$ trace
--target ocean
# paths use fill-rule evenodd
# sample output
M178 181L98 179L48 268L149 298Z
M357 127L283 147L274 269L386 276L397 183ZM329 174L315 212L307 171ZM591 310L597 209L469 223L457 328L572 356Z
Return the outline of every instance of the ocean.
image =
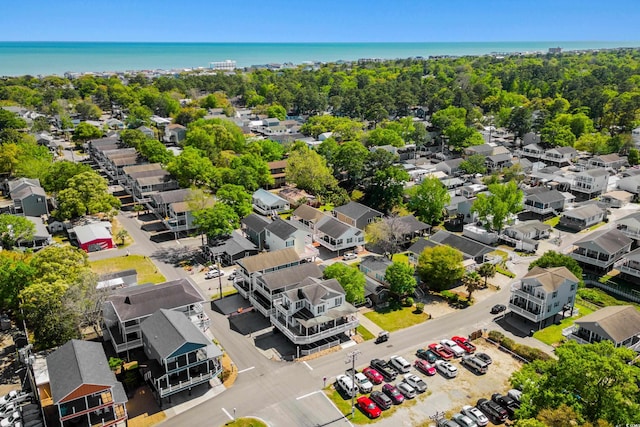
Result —
M587 41L578 42L556 41L540 41L536 42L438 42L412 43L145 43L139 42L123 43L101 42L0 42L0 76L37 75L62 75L66 72L92 72L146 70L168 70L203 67L208 68L210 62L234 60L239 68L262 64L287 62L298 64L310 61L331 62L341 60L349 61L364 58L380 58L387 59L449 55L455 56L515 52L547 52L550 47L562 47L564 51L640 46L640 42L609 42Z

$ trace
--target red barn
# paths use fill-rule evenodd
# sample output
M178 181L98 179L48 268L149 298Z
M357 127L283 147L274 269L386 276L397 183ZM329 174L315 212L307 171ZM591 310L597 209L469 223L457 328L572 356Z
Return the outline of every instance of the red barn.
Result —
M73 228L72 234L74 234L80 248L87 252L91 252L114 248L115 246L111 233L105 226L99 223L93 223L87 225L77 226Z

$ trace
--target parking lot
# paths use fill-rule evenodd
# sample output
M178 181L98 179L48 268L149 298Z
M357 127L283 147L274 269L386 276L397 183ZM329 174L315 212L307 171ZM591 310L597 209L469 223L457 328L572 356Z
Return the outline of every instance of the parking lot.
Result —
M493 393L499 393L504 394L511 388L508 380L511 374L521 367L521 363L515 359L509 354L501 351L495 346L481 339L474 341L478 352L483 352L489 355L493 361L485 375L479 375L468 369L460 363L460 359L453 359L452 364L458 368L458 376L449 380L438 372L433 376L428 376L412 368L410 373L419 375L428 385L427 391L415 397L416 403L411 405L399 404L391 417L382 416L375 424L381 426L397 427L401 426L427 426L433 423L430 418L438 412L443 413L448 419L465 405L470 405L474 406L479 398L485 398L490 399ZM414 353L400 354L411 363L417 359ZM399 383L402 378L401 373L393 383ZM383 384L374 386L374 390L380 390ZM430 343L424 343L425 348ZM390 353L385 360L389 359Z

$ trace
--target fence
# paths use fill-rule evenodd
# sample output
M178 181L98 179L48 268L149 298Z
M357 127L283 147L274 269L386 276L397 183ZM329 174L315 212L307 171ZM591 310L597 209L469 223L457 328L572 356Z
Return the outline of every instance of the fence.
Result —
M501 344L490 339L486 337L483 337L485 341L486 341L498 347L499 350L509 353L511 356L523 362L524 363L530 363L530 361L505 347Z
M585 276L584 279L585 284L599 288L605 290L634 302L640 303L640 292L626 287L620 284L614 282L608 281L606 283L602 283L595 279L591 276Z

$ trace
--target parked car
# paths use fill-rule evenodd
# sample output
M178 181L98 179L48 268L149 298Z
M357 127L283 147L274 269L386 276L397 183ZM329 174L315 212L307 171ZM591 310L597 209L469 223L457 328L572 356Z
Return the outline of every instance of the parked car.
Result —
M384 378L376 369L369 367L363 369L362 373L375 385L380 384L384 381Z
M503 407L507 411L509 418L513 418L516 410L519 408L519 404L513 399L507 395L503 395L499 393L492 394L492 401L493 401Z
M366 376L362 373L358 372L354 376L356 384L361 393L369 393L373 390L373 385Z
M233 280L238 276L238 274L237 270L233 270L226 279L230 281Z
M489 421L485 414L481 412L478 408L468 405L462 407L461 413L465 415L471 419L476 422L479 427L483 427L487 425Z
M8 393L0 398L0 406L3 406L10 402L17 400L21 393L15 390L13 390Z
M454 357L454 353L440 344L436 343L433 343L429 345L429 349L442 359L448 360L453 358Z
M479 374L485 374L488 370L488 365L484 362L478 358L472 355L468 355L462 357L461 364L466 366L473 371Z
M488 365L492 364L492 359L488 354L481 352L479 352L474 354L474 356L484 362Z
M412 399L416 397L417 393L415 389L409 384L408 383L403 381L403 382L398 383L396 387L402 394L406 399Z
M368 396L362 396L357 399L357 404L360 409L370 418L376 418L380 416L382 411Z
M338 387L349 397L357 395L357 389L349 376L342 374L336 377L336 382Z
M407 360L400 356L394 355L390 357L390 364L397 372L402 373L407 373L411 370L411 365Z
M420 358L421 359L425 360L431 364L435 363L435 362L438 358L438 357L432 350L426 349L418 349L416 352L416 356Z
M520 403L521 403L522 393L522 391L516 389L512 389L507 392L507 395L517 402Z
M419 371L427 375L432 376L436 374L436 370L435 365L430 363L425 360L417 359L414 363L414 367Z
M425 392L427 390L427 386L426 382L416 375L414 374L409 374L409 373L404 375L404 381L417 391L415 392L421 393Z
M457 345L454 341L448 339L444 339L439 342L443 345L443 346L452 352L455 356L456 357L460 357L466 354L466 351L461 347Z
M377 337L376 338L375 343L377 344L382 343L388 341L390 335L388 331L383 331L379 332Z
M506 310L506 306L501 304L495 304L491 309L491 313L494 314L498 314Z
M0 420L0 427L8 427L13 426L16 422L20 420L21 416L19 411L14 411L13 413L4 418L4 419Z
M467 338L459 336L454 336L453 335L452 340L453 341L466 351L466 352L470 354L475 352L476 350L476 346L470 342Z
M370 363L371 368L375 369L377 371L384 377L386 381L391 381L395 380L397 376L397 372L391 367L383 360L379 359L372 359Z
M457 376L458 372L457 368L450 363L446 361L442 360L438 360L436 363L436 369L444 376L448 378L453 378Z
M484 398L482 398L477 401L476 407L480 410L486 415L490 422L494 424L501 424L508 418L508 414L504 408L492 401Z
M459 427L459 425L455 422L454 421L443 418L437 421L437 427Z
M371 400L378 405L378 407L382 409L382 410L386 410L390 408L393 404L392 400L385 394L380 391L375 390L377 391L373 391L370 395Z
M465 415L460 413L457 413L453 415L451 419L461 427L478 427L476 422L472 420L472 419Z
M4 406L0 407L0 419L5 418L12 414L14 412L18 410L18 408L15 402L10 402Z
M342 258L346 261L347 260L354 260L358 258L356 254L351 252L347 252L349 253L345 253Z
M392 401L395 405L400 404L404 401L404 395L399 391L397 387L392 384L387 384L382 385L382 392L388 396Z
M204 278L206 279L210 279L219 277L224 276L224 272L215 268L213 268L206 272Z

